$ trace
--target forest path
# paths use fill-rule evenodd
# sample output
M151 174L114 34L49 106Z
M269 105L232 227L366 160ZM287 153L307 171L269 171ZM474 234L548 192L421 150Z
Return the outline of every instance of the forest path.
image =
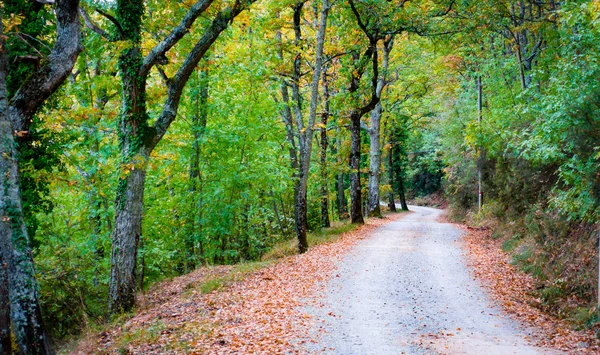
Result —
M552 354L559 352L536 347L530 343L527 331L502 313L500 309L492 304L481 285L469 274L460 244L462 231L452 225L437 221L443 211L431 208L409 206L413 212L398 220L388 223L372 232L370 236L353 247L338 265L338 271L327 284L327 293L321 307L308 310L317 317L320 339L312 350L333 354Z

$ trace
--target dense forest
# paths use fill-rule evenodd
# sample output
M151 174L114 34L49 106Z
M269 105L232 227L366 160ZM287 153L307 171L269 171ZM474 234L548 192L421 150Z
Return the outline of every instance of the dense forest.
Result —
M534 275L545 310L588 328L597 325L598 259L597 224L600 219L600 0L540 0L217 0L4 0L0 6L0 215L0 353L49 354L57 342L135 308L135 295L159 280L187 273L201 266L259 260L276 244L296 239L300 254L310 249L307 234L341 220L360 225L367 218L381 217L383 205L395 212L397 203L407 210L407 200L425 203L443 193L454 220L491 229L520 267Z

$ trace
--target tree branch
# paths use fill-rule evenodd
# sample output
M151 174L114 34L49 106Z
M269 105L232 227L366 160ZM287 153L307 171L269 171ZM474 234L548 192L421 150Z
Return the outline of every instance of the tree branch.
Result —
M80 43L81 28L79 20L79 0L64 0L58 2L55 10L57 21L57 37L53 48L44 65L35 71L23 84L15 94L9 104L9 114L14 130L22 132L28 131L33 116L50 95L52 95L66 79L72 70L79 54L83 49Z
M124 39L126 38L124 31L121 25L116 18L109 14L98 8L94 10L106 18L114 24L119 34L119 39L123 40Z
M236 0L235 4L231 7L227 7L220 11L213 20L210 26L206 29L172 79L168 87L168 96L164 104L162 112L155 122L154 127L156 134L147 148L153 149L163 137L171 123L175 119L181 98L183 89L194 69L212 45L238 14L253 4L257 0Z
M144 59L140 72L144 78L150 71L153 66L157 64L161 57L164 57L165 53L171 49L178 41L184 37L199 16L212 4L214 0L199 0L191 7L179 24L179 25L174 28L169 35L156 45Z
M94 23L83 7L79 7L79 13L83 19L84 21L85 26L102 37L110 41L112 40L109 34L104 30Z

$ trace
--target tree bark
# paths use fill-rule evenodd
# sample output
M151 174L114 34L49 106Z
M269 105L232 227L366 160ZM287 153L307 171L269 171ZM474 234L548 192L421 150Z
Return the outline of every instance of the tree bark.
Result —
M377 28L369 28L362 18L353 0L349 0L349 4L359 26L369 40L369 44L367 50L361 55L353 52L354 66L348 92L355 101L361 101L357 96L360 86L361 79L366 70L367 65L370 59L373 72L371 80L371 96L367 103L362 102L351 109L350 113L351 151L350 157L351 177L351 203L350 214L352 223L357 224L363 224L364 220L362 210L362 197L360 173L361 142L360 140L361 120L364 115L374 109L379 101L377 90L379 79L379 74L377 44L380 39L380 34Z
M386 84L386 77L389 64L389 57L393 44L393 36L389 36L384 42L383 49L383 56L382 65L383 73L377 80L376 94L379 100L371 112L371 126L369 130L370 140L370 163L368 189L369 193L368 206L368 215L371 217L382 217L379 193L381 159L380 136L380 126L382 114L382 106L381 99L384 88Z
M403 178L402 174L401 169L398 172L398 178L397 176L398 184L398 189L399 199L401 204L401 208L404 212L409 210L407 204L405 194L405 190Z
M390 188L389 197L388 207L391 212L396 212L395 200L393 191L394 183L393 157L394 143L391 134L386 130L388 133L388 143L389 147L388 154L388 176Z
M6 80L8 68L3 29L0 24L0 182L3 186L0 192L0 251L8 287L8 298L10 302L10 318L19 349L22 354L52 354L49 339L44 329L39 301L39 294L31 251L30 240L24 221L20 187L16 145L14 135L15 131L27 134L33 116L43 104L60 86L70 73L81 49L80 42L80 29L78 9L79 0L56 1L56 40L53 48L44 65L40 66L21 86L8 104L7 97ZM0 18L4 16L0 7Z
M296 233L298 240L298 249L301 254L308 250L307 229L307 189L313 141L313 136L318 100L319 84L323 62L323 54L328 12L330 8L329 0L323 0L317 34L317 42L315 56L315 61L311 83L311 90L309 116L306 126L302 115L300 87L301 71L301 58L302 54L300 50L295 54L293 62L293 79L290 85L292 89L292 100L290 101L286 82L282 84L281 89L284 106L282 113L283 119L286 126L287 135L290 146L290 158L292 166L295 170L296 185L294 191L294 198ZM294 6L293 25L295 36L294 43L299 49L302 45L301 22L301 14L305 1L300 1ZM281 48L281 35L279 31L277 35L280 42L279 58L283 60L283 54ZM296 146L296 137L299 142Z
M382 106L380 101L371 112L371 128L369 129L370 143L370 162L368 188L369 193L368 204L368 213L369 217L382 217L379 198L380 170L381 161L380 138L380 123L382 112Z
M7 264L3 262L2 253L0 253L0 355L7 355L12 354L12 345L10 323L10 305L8 292L8 283Z
M206 128L208 115L207 105L208 97L208 63L203 63L205 64L200 71L197 83L198 87L194 89L195 112L192 116L192 133L193 137L192 154L189 177L190 179L190 185L189 189L192 205L190 209L191 213L188 223L191 227L185 238L186 252L186 269L193 269L197 266L197 261L201 261L203 257L202 224L203 194L202 176L200 164L201 144L201 140L204 134Z
M350 214L352 224L363 224L364 220L362 210L362 195L360 171L361 143L360 137L361 129L360 121L362 116L357 112L353 112L351 116L351 124L350 128L351 136L351 143L350 166L351 170L350 187L351 207Z
M19 179L16 147L7 98L6 80L8 68L8 61L4 41L4 33L0 15L0 182L3 186L0 190L0 248L2 267L0 281L2 290L8 289L8 300L10 300L10 315L14 332L18 342L20 352L24 354L52 354L47 335L44 331L39 302L39 295L30 246L30 242L23 216ZM2 292L0 311L2 315L2 323L6 323L6 293ZM10 334L8 325L2 327L2 332Z
M323 76L324 102L324 110L321 116L322 116L320 134L320 141L321 145L320 149L321 177L321 215L322 219L321 223L322 227L330 227L331 225L329 217L329 196L328 182L327 159L328 140L327 129L329 114L329 91L326 70Z
M339 218L343 220L349 218L348 211L348 206L347 201L345 195L344 178L344 174L342 171L338 171L336 178L336 193L337 209ZM339 125L336 129L337 133L336 146L336 152L339 166L342 166L343 160L341 157L341 144L342 140Z

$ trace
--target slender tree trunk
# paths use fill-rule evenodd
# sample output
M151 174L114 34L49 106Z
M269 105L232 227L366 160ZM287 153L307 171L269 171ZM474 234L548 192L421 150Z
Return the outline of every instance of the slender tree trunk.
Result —
M371 112L371 128L369 129L370 141L370 163L368 187L368 213L370 217L382 217L379 198L380 171L381 161L380 138L380 121L382 113L382 106L380 101Z
M390 188L389 197L388 207L391 212L396 212L395 200L393 191L394 183L393 157L393 152L394 146L391 138L391 134L388 133L389 140L388 145L389 143L388 160L388 176Z
M329 94L328 83L326 77L326 69L323 76L324 100L324 110L321 116L322 117L320 133L321 150L320 151L321 175L321 215L322 219L321 223L322 227L331 227L329 216L329 194L328 183L327 158L328 140L327 131L327 127L329 115Z
M398 190L399 198L401 205L401 209L405 211L409 211L407 204L405 194L404 180L402 175L402 171L400 170L399 169L397 178L398 182Z
M202 260L203 254L198 255L196 248L203 250L202 231L202 210L203 199L202 194L203 190L201 168L200 169L201 140L206 129L208 114L207 106L208 96L208 64L204 63L205 64L200 71L197 85L198 87L194 89L195 111L192 117L192 131L193 137L192 156L190 166L190 185L189 190L192 202L190 219L188 223L191 227L190 232L186 234L185 238L186 250L186 268L193 269L196 267L197 256Z
M282 97L285 106L282 113L286 128L288 140L290 144L290 157L292 168L296 167L295 172L296 183L295 188L295 194L294 211L299 252L303 253L308 250L307 231L307 188L313 140L313 136L318 100L319 83L321 74L327 18L330 7L329 0L323 0L317 34L317 41L314 66L311 85L310 107L308 121L305 127L301 106L300 86L302 55L300 51L295 54L293 64L292 98L294 105L290 105L290 100L286 83L284 82L281 87ZM302 43L301 24L301 13L305 1L300 1L294 6L293 25L295 36L294 44L300 47ZM283 59L281 44L281 35L279 31L277 37L280 43L279 58ZM296 136L298 140L298 146L295 142Z
M8 61L5 48L3 27L1 22L3 15L0 11L0 182L2 186L0 190L0 248L2 267L0 274L0 288L6 290L7 285L10 304L10 316L20 352L24 354L52 354L48 338L44 331L39 300L38 284L35 278L35 273L29 238L23 217L21 194L20 189L16 146L14 138L14 131L9 114L6 83L8 67ZM6 293L1 291L0 304L1 322L6 323ZM0 329L4 333L8 333L8 324Z
M479 151L479 155L477 163L478 171L478 211L481 211L482 206L483 202L482 177L482 164L483 160L482 158L483 150L480 143ZM481 132L482 110L482 95L483 97L482 88L481 75L478 75L476 80L477 90L477 103L478 121L479 129Z
M336 193L337 209L339 218L343 220L349 218L348 211L348 206L345 194L344 179L344 174L342 171L338 171L336 178ZM339 125L336 129L337 133L336 146L336 152L338 163L340 167L344 164L343 160L341 156L341 141L342 143L341 131Z
M352 112L350 117L351 121L350 131L351 133L351 144L350 163L351 173L350 186L351 208L350 212L351 222L354 224L363 224L364 220L362 210L362 195L360 171L361 143L361 127L360 123L361 117L358 112Z
M394 36L388 36L383 44L383 56L382 65L383 73L377 80L376 94L379 100L371 112L371 126L369 130L370 140L370 156L369 183L368 189L369 193L368 204L368 215L372 217L382 217L379 193L381 159L380 136L380 126L382 114L382 106L381 99L386 82L387 71L389 66L389 55L392 49Z

